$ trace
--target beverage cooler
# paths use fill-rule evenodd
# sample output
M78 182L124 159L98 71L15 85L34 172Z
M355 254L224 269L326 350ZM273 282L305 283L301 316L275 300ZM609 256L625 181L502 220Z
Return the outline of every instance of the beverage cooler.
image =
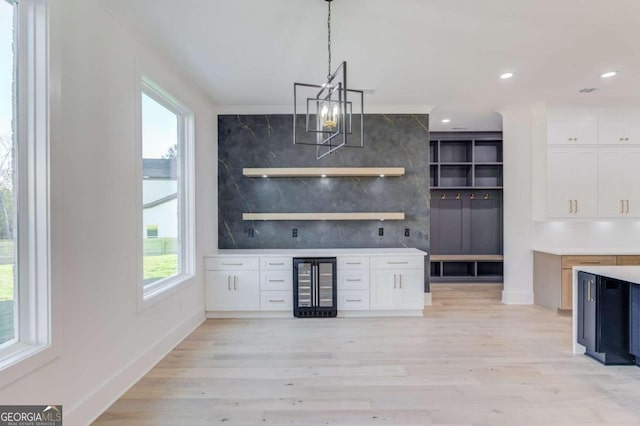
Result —
M336 257L331 258L293 258L294 290L294 305L293 310L294 316L299 318L314 317L337 317L337 290Z

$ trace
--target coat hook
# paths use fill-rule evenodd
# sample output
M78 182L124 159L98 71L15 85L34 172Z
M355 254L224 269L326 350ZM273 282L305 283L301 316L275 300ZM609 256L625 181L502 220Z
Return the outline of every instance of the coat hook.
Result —
M456 200L459 200L461 198L461 194L459 193L457 193L456 196Z
M470 199L473 200L475 199L475 195L473 192L470 196Z
M446 194L442 194L441 197L442 200L445 200L446 198Z
M488 200L490 198L489 195L490 194L485 194L484 197L485 200Z

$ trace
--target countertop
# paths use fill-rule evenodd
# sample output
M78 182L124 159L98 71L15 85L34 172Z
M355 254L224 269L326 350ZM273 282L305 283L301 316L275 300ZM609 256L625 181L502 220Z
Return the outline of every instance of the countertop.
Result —
M219 249L204 257L218 256L222 255L227 256L306 256L310 257L352 255L382 256L397 255L415 255L426 256L428 253L414 248L337 248L335 249Z
M622 249L615 249L608 248L604 249L592 248L534 248L533 251L551 254L554 255L640 255L640 249L633 250L628 248Z
M640 284L640 266L575 266L574 269L578 271L582 271L590 273L633 283Z

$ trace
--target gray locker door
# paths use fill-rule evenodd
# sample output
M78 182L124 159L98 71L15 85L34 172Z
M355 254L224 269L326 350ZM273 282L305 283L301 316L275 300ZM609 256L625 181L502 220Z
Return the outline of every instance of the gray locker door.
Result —
M475 198L470 200L470 252L476 254L498 254L502 253L502 220L501 216L502 202L498 193L489 193L489 198L485 199L486 192L482 193L475 193Z
M457 254L465 251L465 247L464 235L466 227L464 223L464 196L456 199L457 192L449 192L433 191L431 203L431 217L432 223L431 228L432 232L431 249L432 253L441 254ZM442 194L446 195L446 199L442 199Z

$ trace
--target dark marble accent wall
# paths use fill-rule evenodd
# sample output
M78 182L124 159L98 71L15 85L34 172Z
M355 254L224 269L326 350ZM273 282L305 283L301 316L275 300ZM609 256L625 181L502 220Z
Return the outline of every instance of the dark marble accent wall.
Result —
M292 144L292 115L219 115L218 157L219 248L303 248L412 247L429 251L429 136L427 115L365 115L365 148L343 148L317 161L315 147ZM242 175L243 167L405 167L405 177L317 178L249 178ZM378 211L405 212L405 221L242 221L242 212L374 212ZM298 229L298 238L292 238L293 228ZM384 236L378 236L378 228L384 228ZM405 228L409 228L411 236L405 237Z

